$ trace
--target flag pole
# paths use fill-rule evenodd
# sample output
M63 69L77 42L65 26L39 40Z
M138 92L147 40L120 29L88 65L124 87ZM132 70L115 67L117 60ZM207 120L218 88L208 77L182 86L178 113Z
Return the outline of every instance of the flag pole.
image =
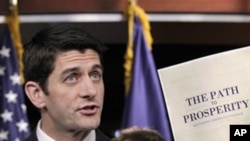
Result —
M18 4L18 0L9 0L9 10L12 11L13 11L14 6L17 6Z

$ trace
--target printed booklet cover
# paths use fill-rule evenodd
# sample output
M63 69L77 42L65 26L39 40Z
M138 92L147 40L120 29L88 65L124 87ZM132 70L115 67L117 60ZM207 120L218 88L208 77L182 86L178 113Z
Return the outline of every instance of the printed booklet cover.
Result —
M159 75L170 120L175 141L229 141L230 133L230 125L241 124L239 125L250 124L250 108L249 110L250 102L249 103L250 95L250 47L245 47L236 49L215 54L196 59L179 64L164 68L158 70Z

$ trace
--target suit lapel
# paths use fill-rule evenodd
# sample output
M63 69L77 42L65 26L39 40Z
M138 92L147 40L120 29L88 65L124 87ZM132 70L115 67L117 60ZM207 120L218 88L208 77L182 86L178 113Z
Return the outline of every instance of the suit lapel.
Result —
M111 141L111 139L110 139L99 130L97 129L95 130L96 132L96 141Z
M38 141L36 134L36 131L35 133L36 130L34 130L29 137L24 140L25 141Z

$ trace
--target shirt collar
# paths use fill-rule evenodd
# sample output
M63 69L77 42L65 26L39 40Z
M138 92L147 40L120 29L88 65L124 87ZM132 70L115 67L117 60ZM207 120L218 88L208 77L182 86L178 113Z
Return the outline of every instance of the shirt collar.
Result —
M38 123L36 130L36 134L37 134L38 141L56 141L53 139L49 136L40 128L41 123L41 119ZM95 141L96 139L96 135L95 130L92 130L85 139L82 140L85 141Z

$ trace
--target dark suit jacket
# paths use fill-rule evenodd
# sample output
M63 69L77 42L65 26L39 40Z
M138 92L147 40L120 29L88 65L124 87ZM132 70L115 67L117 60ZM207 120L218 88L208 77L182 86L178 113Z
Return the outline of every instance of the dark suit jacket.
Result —
M110 139L106 136L99 130L98 129L94 131L96 131L96 141L111 141L111 139ZM32 132L30 136L26 139L23 141L38 141L37 136L35 131L33 132Z

